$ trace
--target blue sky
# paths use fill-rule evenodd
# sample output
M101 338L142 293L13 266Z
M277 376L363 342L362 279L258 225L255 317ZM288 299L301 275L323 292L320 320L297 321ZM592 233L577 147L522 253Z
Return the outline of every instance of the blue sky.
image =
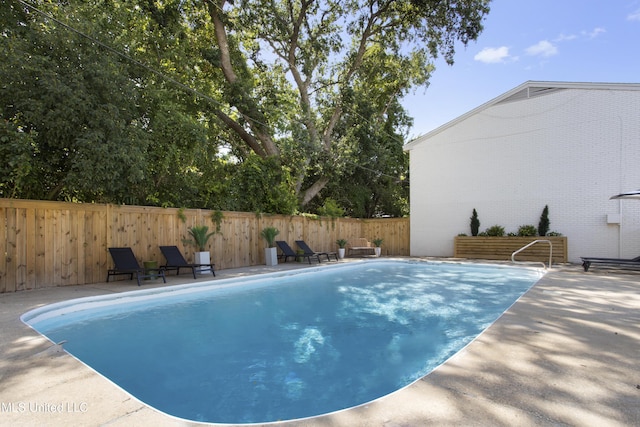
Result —
M428 88L419 88L404 99L403 104L414 119L414 125L409 134L409 140L432 130L529 80L548 81L640 83L640 0L493 0L491 10L484 22L484 30L476 42L472 42L466 47L458 46L453 67L438 60Z

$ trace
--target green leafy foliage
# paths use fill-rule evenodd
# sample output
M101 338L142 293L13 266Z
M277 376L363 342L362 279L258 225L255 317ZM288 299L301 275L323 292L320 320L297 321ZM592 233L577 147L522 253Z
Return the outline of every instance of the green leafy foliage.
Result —
M297 210L298 202L295 193L293 180L287 167L276 168L277 159L270 157L265 159L250 153L242 162L229 167L229 174L226 178L228 185L223 188L219 196L227 201L228 210L245 211L255 211L273 213L293 214Z
M214 223L216 227L215 233L220 233L222 222L224 216L223 212L217 210L211 213L211 219Z
M0 80L13 83L2 87L0 94L3 118L14 125L14 133L7 135L11 140L23 140L15 132L29 135L31 155L28 173L22 168L18 174L23 178L19 197L49 199L93 201L125 201L144 185L144 154L151 140L139 126L136 105L140 104L135 84L129 77L128 69L113 56L97 48L77 34L57 35L60 28L54 21L40 22L39 16L22 12L12 16L17 21L2 21L7 44L0 52ZM19 159L23 152L14 145L9 156Z
M497 237L501 237L505 235L505 231L504 227L498 225L494 225L486 229L484 235L488 236Z
M334 218L342 217L344 214L344 210L338 205L336 201L331 198L326 198L322 207L318 208L318 215Z
M265 227L261 232L261 237L263 237L267 243L268 247L270 248L275 247L275 239L278 234L279 234L279 230L277 228L273 227Z
M36 177L36 173L32 170L33 166L32 160L35 155L35 142L36 132L32 130L26 132L12 121L6 120L0 123L0 159L6 159L0 163L0 174L3 178L0 184L0 194L6 197L21 197L37 186Z
M341 161L334 163L333 177L323 191L324 197L329 197L337 201L344 209L347 216L355 217L406 216L409 212L409 189L408 180L409 158L402 148L404 137L398 131L408 128L411 121L402 110L393 104L388 107L386 115L378 115L370 97L370 91L363 89L351 93L353 101L344 112L336 128L336 134L340 139L337 145L341 152ZM317 210L321 200L309 202L308 208ZM380 104L379 109L385 108Z
M533 225L523 225L518 228L517 236L524 237L537 236L538 231L536 227Z
M206 250L206 246L209 240L212 236L216 234L215 232L209 232L209 227L204 225L200 226L193 226L188 229L188 232L192 239L187 239L182 242L188 244L195 246L198 250L202 252Z

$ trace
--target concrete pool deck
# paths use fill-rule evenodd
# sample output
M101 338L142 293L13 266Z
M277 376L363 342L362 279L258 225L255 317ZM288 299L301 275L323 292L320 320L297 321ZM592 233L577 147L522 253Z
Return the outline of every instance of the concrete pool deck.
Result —
M555 267L488 329L469 345L427 376L406 388L363 406L311 419L269 425L316 427L345 426L472 426L640 426L640 272L598 269L585 273L578 264ZM139 289L132 280L107 283L33 290L0 295L0 425L38 426L195 426L200 424L170 417L140 402L51 343L19 320L26 311L51 303L77 298ZM309 264L288 263L274 267L255 267L217 271L217 279L305 267ZM178 277L170 274L165 285L160 280L147 283L142 288L157 287L193 282L186 273ZM212 276L202 276L197 281L211 280Z

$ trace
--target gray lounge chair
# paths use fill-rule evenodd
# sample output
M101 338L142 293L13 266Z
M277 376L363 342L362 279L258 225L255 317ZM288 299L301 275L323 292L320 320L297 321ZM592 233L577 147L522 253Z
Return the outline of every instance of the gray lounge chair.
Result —
M107 281L108 283L111 276L127 274L130 276L129 280L133 279L134 273L139 287L141 284L140 278L147 278L154 279L161 277L164 283L166 283L165 273L163 268L153 269L145 269L140 266L131 248L129 247L125 247L121 248L108 248L114 263L114 268L108 270Z
M582 261L582 265L586 273L592 264L599 264L608 266L627 267L640 268L640 256L632 259L603 258L593 257L581 257Z
M308 259L309 264L311 264L311 259L312 257L318 260L318 263L320 263L320 259L317 255L313 254L298 254L290 247L286 241L276 241L277 246L278 246L282 253L282 254L278 255L279 259L283 258L285 263L289 257L292 257L295 261L299 256Z
M318 256L319 261L320 259L321 254L322 255L327 257L327 261L330 261L330 257L333 256L337 262L338 260L338 256L336 252L316 252L311 249L304 241L300 240L296 240L296 243L300 249L304 251L305 255L313 255Z
M179 275L181 268L186 269L191 269L194 279L196 278L196 272L198 268L206 267L206 269L211 271L215 278L214 264L192 264L187 262L177 246L160 246L161 251L166 260L166 264L161 267L167 270L176 270L176 275Z

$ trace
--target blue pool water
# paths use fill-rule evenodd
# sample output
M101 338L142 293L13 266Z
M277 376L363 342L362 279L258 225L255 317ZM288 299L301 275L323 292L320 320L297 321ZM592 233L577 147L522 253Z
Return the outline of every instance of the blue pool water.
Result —
M55 304L26 313L22 320L54 342L66 341L64 349L142 401L168 414L185 419L216 423L255 423L308 417L362 404L400 389L433 370L480 334L541 277L540 271L520 268L421 262L374 261L251 279L219 280L201 284L140 291Z

